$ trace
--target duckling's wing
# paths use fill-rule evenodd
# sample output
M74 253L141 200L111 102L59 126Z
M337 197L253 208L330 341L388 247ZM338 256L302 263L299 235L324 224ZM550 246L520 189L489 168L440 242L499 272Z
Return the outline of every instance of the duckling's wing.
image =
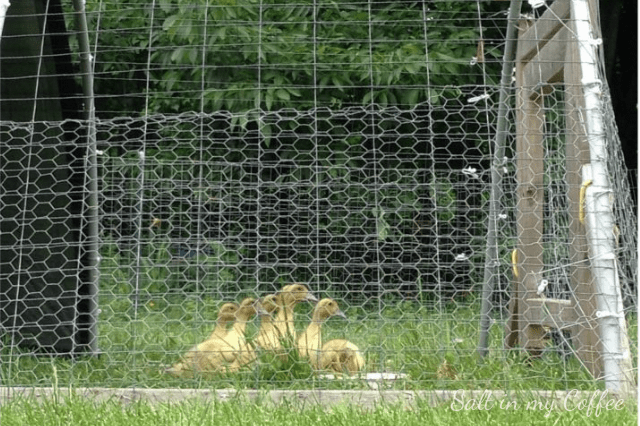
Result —
M325 343L322 347L319 364L321 369L331 370L338 373L342 373L346 371L350 374L354 374L363 369L365 365L365 361L363 356L356 344L344 339L335 339Z
M221 324L218 324L210 335L207 340L214 339L223 339L226 335L228 332L225 326Z
M312 365L317 368L319 363L319 358L321 346L321 325L317 323L312 322L298 340L298 349L299 353L302 358L308 358Z
M267 322L262 322L260 330L258 335L255 340L256 346L266 350L277 350L281 349L280 336L279 332L273 323L271 321Z

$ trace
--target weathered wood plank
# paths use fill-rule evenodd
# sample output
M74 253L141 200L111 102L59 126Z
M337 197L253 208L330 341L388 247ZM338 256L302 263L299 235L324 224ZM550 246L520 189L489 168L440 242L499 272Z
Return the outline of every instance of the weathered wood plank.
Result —
M560 329L567 329L578 325L578 315L575 308L576 304L575 300L561 300L540 297L527 300L530 311L536 311L536 317L541 318L541 324L550 327Z
M570 0L556 0L546 12L537 20L535 24L524 33L519 39L519 47L517 55L517 60L521 62L527 62L536 55L539 50L563 27L570 17Z
M514 278L514 290L511 296L517 298L511 305L511 318L507 324L505 346L510 347L514 346L516 338L529 352L538 353L544 346L543 337L545 332L535 312L530 311L527 300L537 296L536 277L540 275L543 267L542 248L543 215L544 193L543 188L544 166L543 158L544 152L544 112L542 106L542 99L533 95L531 82L526 82L524 72L525 62L516 62L516 160L517 204L516 209L518 264L519 275ZM523 47L524 43L521 39L518 43L518 53ZM531 23L523 22L521 31Z
M538 94L537 88L543 88L551 84L563 81L564 77L563 73L566 54L568 31L566 28L561 28L549 42L542 47L538 53L524 66L523 73L524 85L534 88L534 97Z

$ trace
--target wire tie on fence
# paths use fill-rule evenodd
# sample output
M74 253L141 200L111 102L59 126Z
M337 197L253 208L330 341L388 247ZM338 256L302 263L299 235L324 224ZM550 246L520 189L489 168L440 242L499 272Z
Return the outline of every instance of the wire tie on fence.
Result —
M502 169L502 173L506 175L509 171L506 165L508 163L509 159L505 156L500 159L495 159L493 163L493 167L498 171L501 167Z
M620 353L619 354L615 354L603 355L602 357L605 359L616 360L620 360L625 359L624 355Z
M490 98L490 95L486 93L485 94L473 97L468 99L467 102L470 103L476 103L482 100Z
M536 9L542 6L546 5L546 4L545 0L528 0L528 2L533 9Z
M615 253L611 252L609 252L598 256L599 259L604 260L615 260L616 258Z
M462 169L462 173L466 175L476 179L480 179L480 177L477 172L477 169L472 167L469 167Z
M103 155L104 153L104 151L102 150L96 150L96 154L99 155Z
M498 216L498 218L504 220L508 218L508 215L504 213L500 213Z
M598 46L602 44L603 42L602 38L591 38L588 43L594 46Z
M613 191L612 189L608 188L598 187L594 187L593 191L592 192L594 196L595 197L599 197L605 195L610 195Z
M468 260L469 258L467 254L463 253L456 255L455 260L457 261L461 261Z
M597 319L613 317L616 318L624 318L624 314L611 312L612 311L596 311L595 315Z
M143 151L139 151L138 154L140 158L140 159L144 159L145 157L145 152Z
M477 64L478 63L478 59L477 56L473 56L471 60L470 61L469 65L473 65L472 66Z
M544 291L547 287L549 283L549 281L545 279L542 279L538 285L537 290L537 294L539 295L543 294Z
M585 88L585 92L593 92L599 94L601 93L602 81L602 80L596 78L591 80L587 79L582 79L581 82L582 84Z

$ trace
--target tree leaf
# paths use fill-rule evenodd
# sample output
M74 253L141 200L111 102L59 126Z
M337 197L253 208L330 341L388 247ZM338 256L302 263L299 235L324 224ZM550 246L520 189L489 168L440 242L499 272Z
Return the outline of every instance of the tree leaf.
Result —
M286 101L289 101L290 99L290 95L288 91L284 89L277 89L275 92L276 95L278 99Z
M265 102L266 108L267 110L271 110L273 103L274 99L273 98L273 91L271 88L269 91L268 89L265 95Z

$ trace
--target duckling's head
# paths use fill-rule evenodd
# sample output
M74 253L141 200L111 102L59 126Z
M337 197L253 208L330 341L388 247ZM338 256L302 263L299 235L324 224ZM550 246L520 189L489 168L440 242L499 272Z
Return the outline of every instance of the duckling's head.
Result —
M263 297L260 302L264 310L269 314L271 314L277 310L278 306L277 296L274 294L270 294Z
M263 315L264 314L268 314L264 309L261 304L259 299L249 297L242 300L240 306L235 315L236 319L243 320L247 320L257 314Z
M234 321L236 318L236 313L240 307L237 303L224 303L218 312L217 318L219 322L225 322Z
M319 301L314 311L313 316L313 322L320 322L325 320L333 316L338 316L346 318L346 315L340 310L338 305L336 301L330 298L326 298Z
M317 302L317 298L313 294L304 284L296 283L284 286L280 292L279 303L283 305L294 305L299 302Z

